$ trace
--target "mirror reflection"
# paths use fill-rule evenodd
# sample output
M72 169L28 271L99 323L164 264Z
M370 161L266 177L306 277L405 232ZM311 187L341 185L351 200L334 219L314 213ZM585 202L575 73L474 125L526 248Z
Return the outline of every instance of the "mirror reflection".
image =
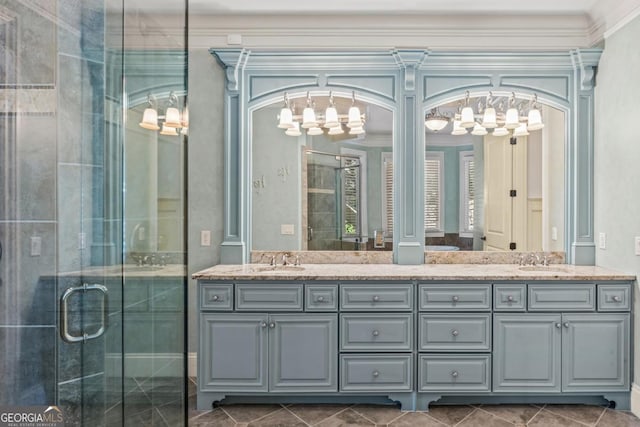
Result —
M564 180L565 120L563 111L538 103L537 99L519 99L514 96L495 97L491 95L486 97L467 98L442 105L427 112L425 116L425 250L564 251ZM529 110L537 110L530 115Z
M330 100L327 96L302 96L258 109L252 113L252 250L391 250L393 230L393 164L392 160L393 114L390 110L355 100L364 121L362 131L352 135L346 121L354 99L334 96L333 104L343 120L339 132L322 126ZM486 96L469 98L468 103L473 109L473 124L466 128L452 121L468 101L453 101L428 111L425 118L445 118L436 131L425 126L425 246L427 251L477 250L500 251L564 251L564 213L565 117L562 111L535 101L542 129L528 131L517 126L502 133L495 128L504 127L507 106L514 104L520 126L531 99L512 99L507 94L488 103ZM494 105L496 126L485 135L477 129L483 122L486 105ZM315 112L319 126L302 126L307 105ZM282 126L282 111L285 106L290 110L294 128ZM511 143L515 132L516 144Z
M177 96L172 92L157 96L151 95L145 100L135 103L127 110L126 135L124 146L126 162L124 168L126 187L124 197L124 210L128 220L125 224L124 236L127 252L131 255L150 253L169 253L180 252L183 244L184 197L182 192L184 175L182 168L174 165L183 165L184 154L184 139L187 135L188 113L184 107L185 101L183 96Z
M286 97L284 101L261 108L252 113L252 250L392 250L392 178L393 112L382 107L360 101L354 94L338 96L306 94L297 98Z

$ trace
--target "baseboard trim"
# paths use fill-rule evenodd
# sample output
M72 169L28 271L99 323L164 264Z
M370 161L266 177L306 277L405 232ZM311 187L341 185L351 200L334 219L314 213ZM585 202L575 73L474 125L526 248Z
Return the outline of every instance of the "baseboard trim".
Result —
M631 411L635 416L640 417L640 385L639 385L635 383L632 384L631 393Z

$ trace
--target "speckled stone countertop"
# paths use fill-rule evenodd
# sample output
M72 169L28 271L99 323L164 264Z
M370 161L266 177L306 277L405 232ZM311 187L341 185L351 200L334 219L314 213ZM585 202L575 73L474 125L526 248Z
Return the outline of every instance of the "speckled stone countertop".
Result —
M539 266L521 266L514 264L442 264L420 265L372 264L311 264L299 266L271 266L267 264L246 264L244 265L218 265L193 274L193 279L230 280L406 280L635 280L636 276L592 266L578 266L559 264L553 264L547 267Z
M121 276L134 278L153 277L178 277L186 275L186 270L184 265L180 264L169 264L164 266L136 265L126 264L124 265L96 266L88 267L82 271L64 272L58 274L58 277L65 277L81 275L86 276L95 276L110 277Z

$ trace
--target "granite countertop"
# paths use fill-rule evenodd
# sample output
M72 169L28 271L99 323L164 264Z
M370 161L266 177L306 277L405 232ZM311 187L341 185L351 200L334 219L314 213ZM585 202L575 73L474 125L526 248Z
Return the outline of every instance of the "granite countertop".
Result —
M561 264L553 264L547 267L539 266L521 266L514 264L436 264L414 265L380 264L310 264L299 266L272 266L265 264L246 264L242 265L218 265L193 274L193 279L234 280L369 280L373 279L390 280L558 280L635 280L636 276L593 266L577 266Z
M114 277L141 278L147 277L151 278L166 277L178 277L186 275L186 270L184 264L168 264L164 266L158 266L125 264L123 265L97 266L87 267L81 271L63 272L59 273L57 277L65 277L81 275L86 276Z

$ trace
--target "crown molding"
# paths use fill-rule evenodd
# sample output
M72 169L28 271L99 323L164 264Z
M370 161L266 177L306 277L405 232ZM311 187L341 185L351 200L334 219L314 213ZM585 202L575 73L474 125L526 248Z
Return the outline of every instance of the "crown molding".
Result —
M635 18L640 15L640 0L616 0L616 2L612 2L596 1L589 14L592 20L592 23L589 29L589 39L592 46L600 43L604 40L609 37Z
M298 15L210 15L194 14L189 16L189 48L226 48L230 47L288 49L315 49L346 50L374 48L379 49L402 47L424 49L513 51L530 50L564 50L590 46L589 30L592 23L586 15L388 15L351 15L347 14L302 16ZM184 23L173 15L129 16L126 21L125 42L127 48L158 48L177 47L184 42ZM107 34L115 40L123 33L121 28L109 28ZM241 35L241 44L228 44L229 35Z

